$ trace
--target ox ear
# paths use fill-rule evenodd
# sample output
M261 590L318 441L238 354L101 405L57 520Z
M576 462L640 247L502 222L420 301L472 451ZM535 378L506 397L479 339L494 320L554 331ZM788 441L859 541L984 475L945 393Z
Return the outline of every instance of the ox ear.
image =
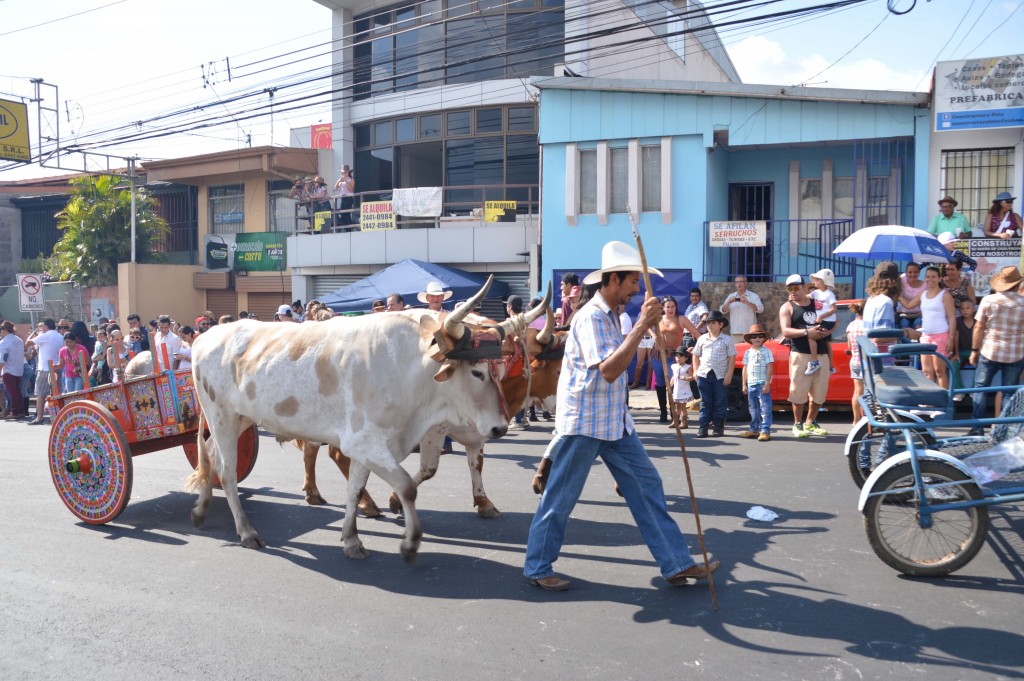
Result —
M437 383L442 383L450 379L454 374L456 363L452 361L445 361L441 366L441 367L435 374L433 378Z

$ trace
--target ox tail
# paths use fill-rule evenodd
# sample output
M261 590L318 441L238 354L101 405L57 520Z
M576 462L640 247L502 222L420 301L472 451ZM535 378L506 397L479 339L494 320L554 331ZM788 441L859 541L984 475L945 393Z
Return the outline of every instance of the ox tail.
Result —
M198 453L196 470L185 480L185 490L194 493L198 493L209 484L211 477L211 459L208 451L205 433L206 425L205 416L200 412L198 429L197 434L197 445Z

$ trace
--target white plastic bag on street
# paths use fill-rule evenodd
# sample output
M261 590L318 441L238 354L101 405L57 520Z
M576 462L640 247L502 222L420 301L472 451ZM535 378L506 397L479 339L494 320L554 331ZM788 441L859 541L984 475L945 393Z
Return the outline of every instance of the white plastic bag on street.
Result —
M746 516L750 519L758 521L769 522L776 520L780 517L778 514L771 510L758 505L750 508L746 513Z
M1014 437L993 447L974 454L963 460L978 484L983 485L1006 476L1012 471L1024 468L1024 441L1018 437Z

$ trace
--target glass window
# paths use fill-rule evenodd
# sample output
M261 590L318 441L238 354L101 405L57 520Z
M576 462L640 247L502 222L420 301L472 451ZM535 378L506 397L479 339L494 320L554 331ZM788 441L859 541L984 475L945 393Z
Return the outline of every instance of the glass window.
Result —
M383 35L391 32L391 13L388 11L378 11L372 18L374 26L374 31L375 35Z
M610 148L610 213L627 213L629 172L628 163L628 148Z
M292 185L289 181L279 180L267 182L270 221L269 226L269 231L277 231L292 232L296 231L298 222L295 207L295 200L288 198Z
M815 179L800 179L800 195L799 218L804 219L818 220L822 218L822 181L819 177Z
M502 54L505 50L505 15L490 15L455 21L449 21L447 43L447 82L452 83L475 82L504 78L505 57L500 56L482 57L487 54Z
M544 7L564 7L564 0L542 0L541 4Z
M512 107L508 109L508 131L530 131L535 130L535 113L536 109L533 107Z
M438 21L443 19L442 13L443 11L442 0L423 0L419 5L419 15L421 23Z
M492 109L481 109L476 112L477 118L477 133L494 132L499 132L503 129L502 122L502 108L494 108Z
M393 148L356 152L355 165L356 192L388 191L393 188L392 172L393 160Z
M445 167L445 185L474 185L473 166L474 144L472 140L455 140L446 142Z
M506 184L537 184L539 180L539 161L538 140L535 135L509 135L506 140ZM537 199L537 191L534 191L534 198Z
M564 60L564 17L560 12L512 14L507 20L508 33L515 37L515 54L510 54L508 58L509 77L524 77L532 75L552 75L554 64Z
M374 124L374 146L379 146L391 144L393 140L392 133L392 123L390 120Z
M395 142L407 142L415 140L415 118L412 117L395 120Z
M660 146L641 146L641 212L659 212L661 208L661 163Z
M580 199L579 214L596 214L596 195L597 183L596 150L579 150L579 155Z
M396 10L395 15L395 22L394 31L400 31L409 28L411 22L415 21L417 13L415 5L411 5L406 7Z
M354 50L353 75L353 94L355 99L362 99L369 96L370 90L369 82L371 78L372 46L369 42L355 44Z
M473 11L472 2L469 0L448 0L447 5L448 17L454 17L463 16L472 12Z
M509 0L507 6L509 11L513 10L534 9L536 6L536 0Z
M358 125L354 126L355 140L355 146L358 148L371 146L371 126L367 124L368 125Z
M503 0L479 0L479 7L481 11L504 11L505 1Z
M470 134L471 130L471 112L467 111L462 111L458 112L451 112L447 113L447 135L463 135Z
M371 78L370 89L372 93L382 93L392 91L394 84L392 78L394 74L394 39L390 36L374 40L371 44L372 55L371 60Z
M420 138L433 138L442 136L442 119L440 114L424 115L419 117L419 134Z
M244 184L210 187L208 191L209 201L209 211L211 223L209 232L215 234L231 234L244 231L245 218L244 213Z
M837 219L852 219L854 215L854 178L850 177L835 177L833 180L833 217Z
M890 224L889 216L889 177L869 177L868 183L866 226L874 226Z

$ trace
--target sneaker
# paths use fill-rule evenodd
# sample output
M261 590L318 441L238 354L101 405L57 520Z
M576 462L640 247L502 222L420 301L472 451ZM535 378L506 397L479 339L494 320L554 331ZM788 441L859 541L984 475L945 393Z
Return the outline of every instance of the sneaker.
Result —
M758 434L756 432L747 430L739 434L739 438L750 439L758 438Z
M830 370L830 374L834 374L833 375L837 373L837 369L834 367L833 366Z
M724 424L717 424L713 426L712 433L713 437L720 437L724 436Z
M700 426L697 433L697 438L708 438L708 430L706 426Z
M801 438L807 438L811 435L804 429L804 425L801 423L795 423L792 429L792 433L794 437Z
M811 375L820 369L821 365L820 361L814 360L809 362L807 367L805 371L805 375Z
M813 422L804 426L804 431L812 435L823 436L829 435L827 434L829 433L816 422Z
M967 435L971 437L985 436L984 427L973 427L968 431Z
M522 422L514 420L509 422L508 429L510 430L526 430L526 425Z
M766 442L771 440L771 437L769 433L767 433L761 432L757 437L758 441L762 442Z

